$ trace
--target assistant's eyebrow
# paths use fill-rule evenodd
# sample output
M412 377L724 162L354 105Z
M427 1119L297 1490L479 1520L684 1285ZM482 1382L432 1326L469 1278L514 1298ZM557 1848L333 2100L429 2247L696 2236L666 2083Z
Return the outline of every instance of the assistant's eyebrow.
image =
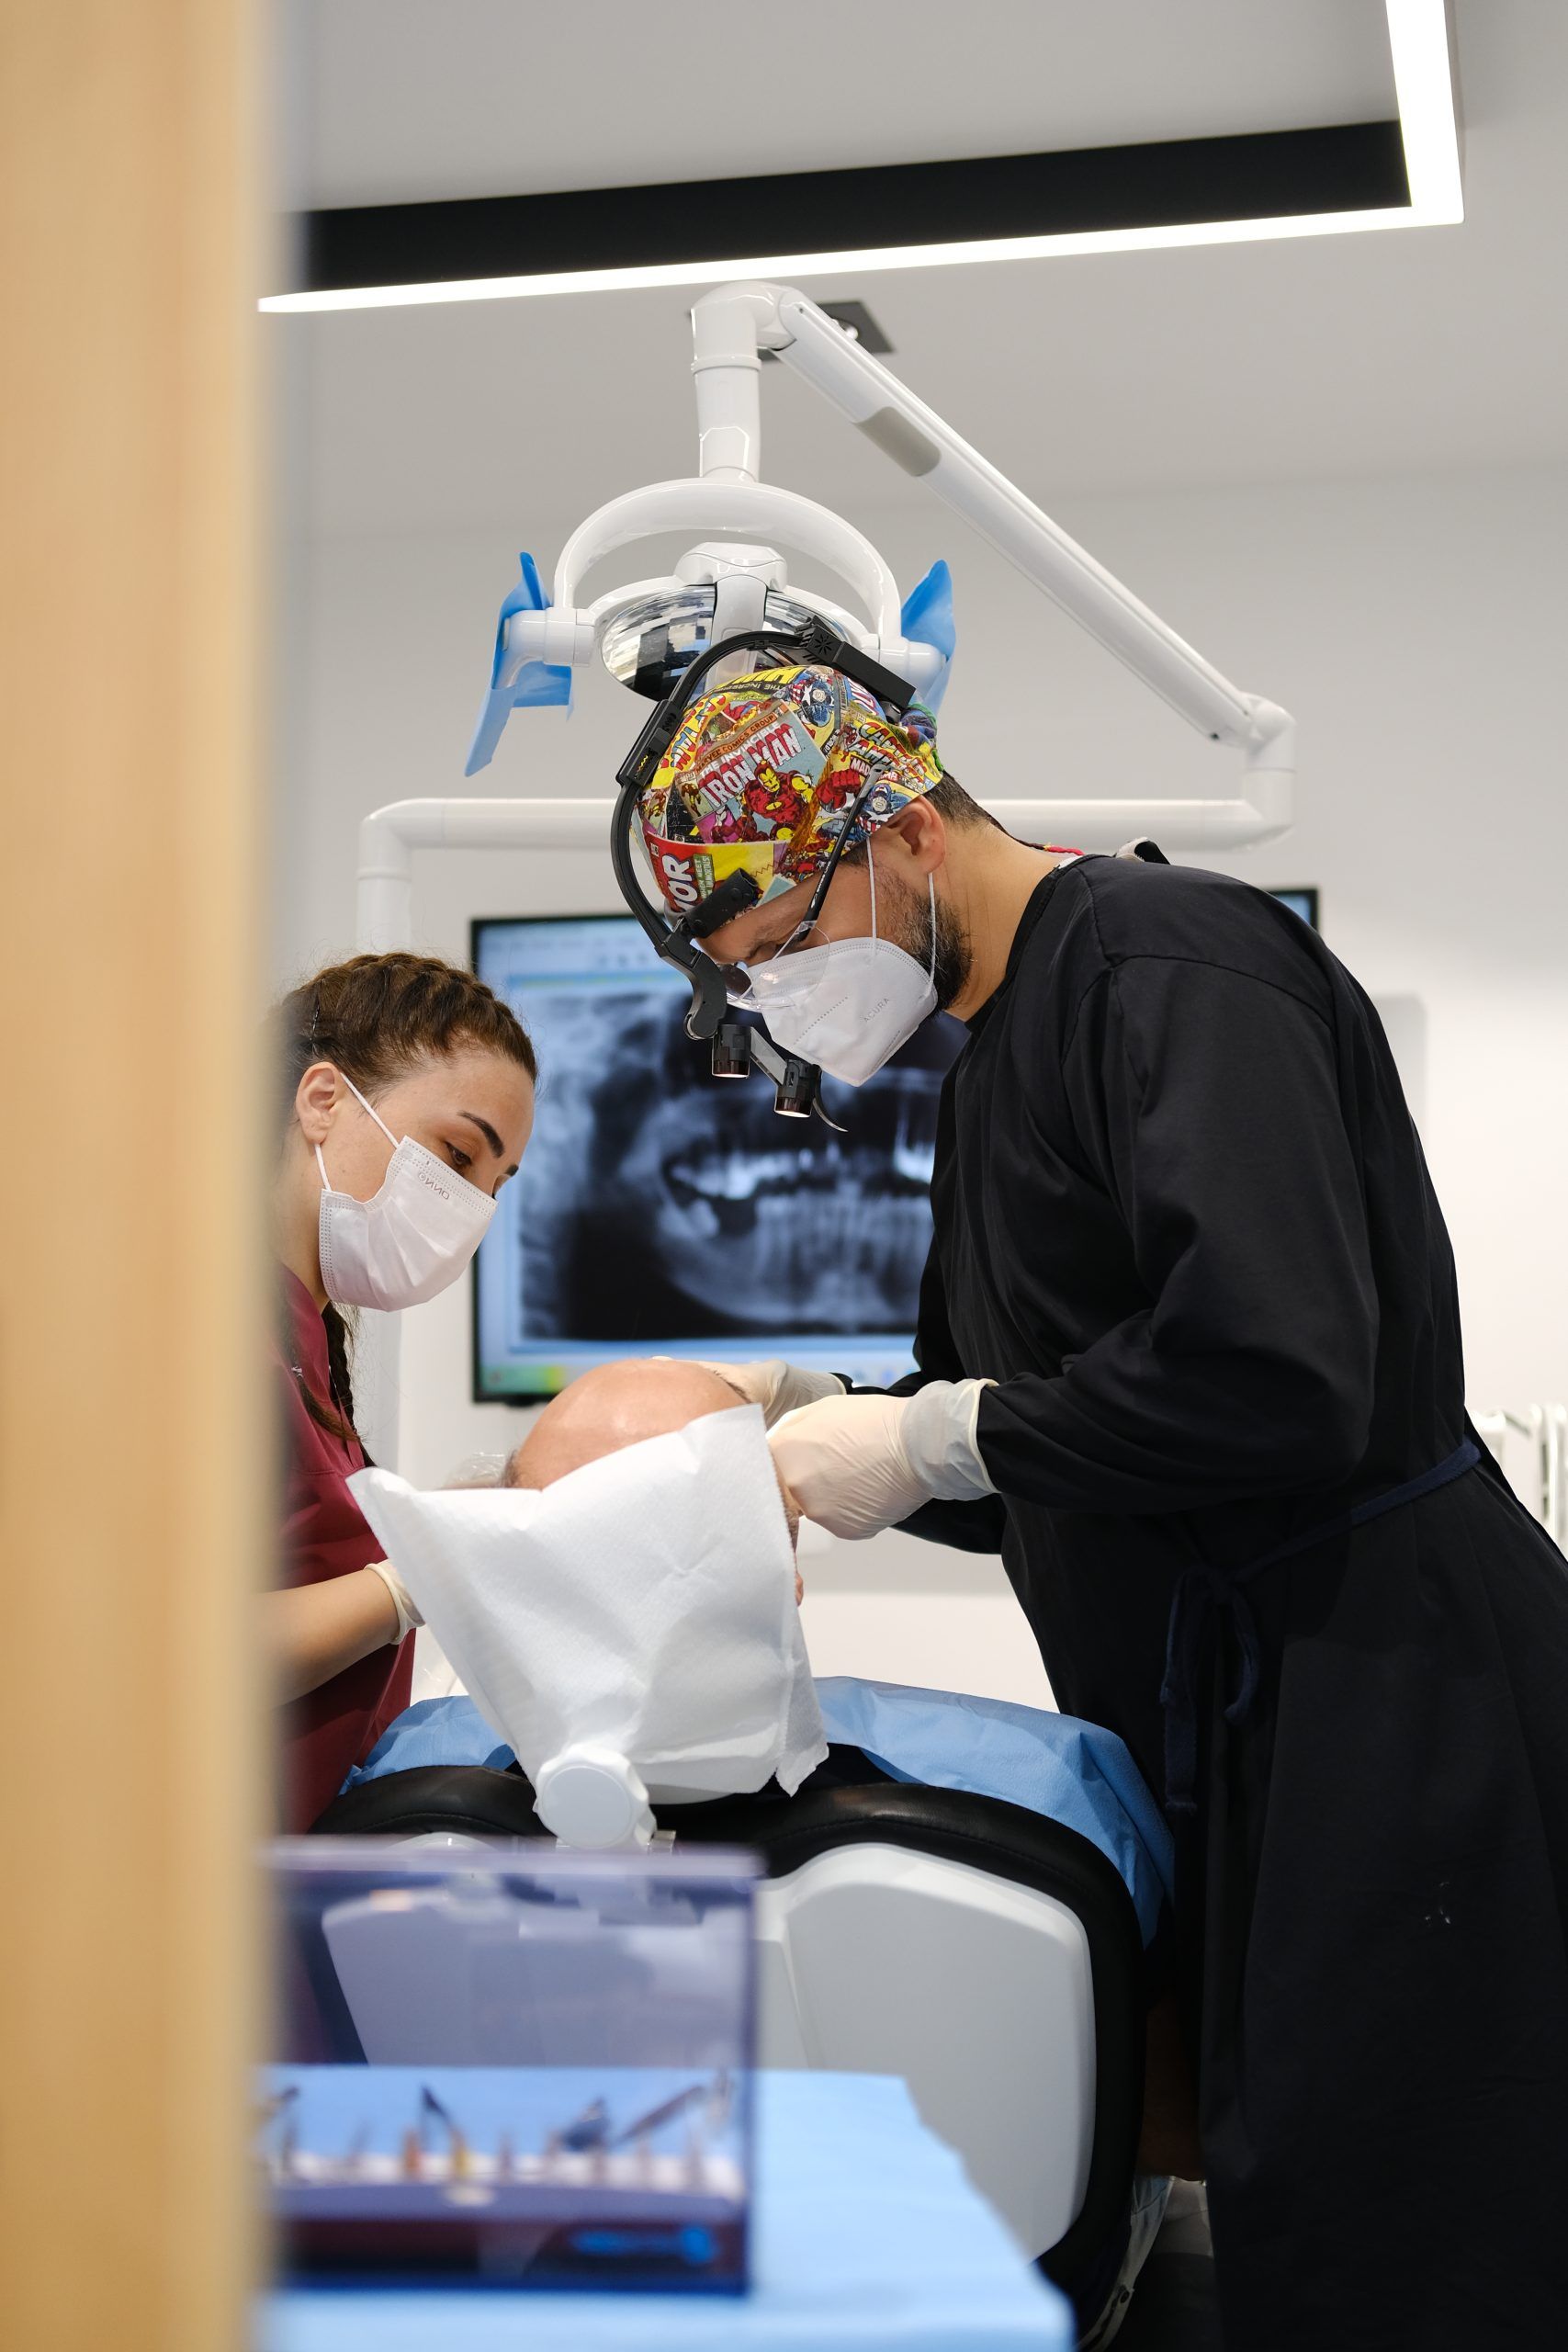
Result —
M481 1133L495 1158L500 1159L504 1156L504 1148L499 1134L489 1122L479 1114L464 1110L456 1114L467 1120ZM516 1172L515 1167L510 1172Z

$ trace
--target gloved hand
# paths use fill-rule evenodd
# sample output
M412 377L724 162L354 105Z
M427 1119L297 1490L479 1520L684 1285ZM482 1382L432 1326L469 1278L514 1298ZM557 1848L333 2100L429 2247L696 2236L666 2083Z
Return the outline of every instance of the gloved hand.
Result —
M400 1645L411 1630L423 1624L424 1620L395 1568L384 1558L367 1564L369 1570L384 1583L397 1611L398 1623L396 1640Z
M910 1397L877 1396L828 1397L786 1414L769 1438L776 1467L805 1515L835 1534L860 1540L904 1521L929 1499L970 1500L996 1491L976 1449L976 1428L980 1396L989 1382L972 1380L956 1383L931 1382Z
M705 1367L740 1390L748 1402L761 1406L765 1426L771 1430L784 1415L821 1399L843 1396L843 1383L834 1374L807 1370L775 1358L742 1363L701 1360Z

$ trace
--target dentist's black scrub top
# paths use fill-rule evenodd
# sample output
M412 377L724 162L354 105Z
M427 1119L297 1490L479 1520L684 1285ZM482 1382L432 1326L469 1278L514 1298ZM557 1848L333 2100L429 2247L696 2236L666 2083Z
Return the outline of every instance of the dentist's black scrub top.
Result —
M1120 1732L1156 1792L1163 1783L1161 1681L1172 1589L1192 1561L1233 1570L1450 1456L1466 1435L1455 1271L1440 1213L1375 1009L1312 930L1272 899L1226 876L1095 857L1057 870L1028 905L1005 977L948 1076L942 1099L917 1354L924 1377L991 1376L977 1432L1000 1501L927 1510L915 1531L1001 1553L1062 1707ZM1568 1569L1485 1458L1441 1490L1265 1572L1248 1589L1261 1634L1262 1681L1248 1722L1226 1724L1238 1665L1230 1624L1210 1618L1199 1705L1198 1815L1179 1826L1178 1932L1229 2352L1485 2352L1568 2341Z

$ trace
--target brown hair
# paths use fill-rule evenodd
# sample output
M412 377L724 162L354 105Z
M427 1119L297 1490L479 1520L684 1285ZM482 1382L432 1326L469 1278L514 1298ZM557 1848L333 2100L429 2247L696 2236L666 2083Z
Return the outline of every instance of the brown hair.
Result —
M927 797L929 803L949 825L964 831L987 825L998 831L1004 830L998 820L968 793L951 771L943 767L939 782Z
M467 1046L509 1059L536 1079L536 1057L526 1032L511 1010L476 975L435 958L394 952L360 956L323 968L285 997L274 1014L284 1130L293 1117L296 1093L305 1070L318 1061L329 1062L370 1099L399 1077ZM306 1411L318 1425L344 1439L355 1438L349 1325L340 1308L330 1303L323 1311L330 1369L331 1404L315 1396L287 1345L284 1351Z

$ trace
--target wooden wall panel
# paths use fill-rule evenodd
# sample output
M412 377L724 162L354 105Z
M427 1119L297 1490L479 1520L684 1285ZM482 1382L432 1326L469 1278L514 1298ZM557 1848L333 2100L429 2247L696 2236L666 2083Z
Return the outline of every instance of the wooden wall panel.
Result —
M219 2352L240 2344L251 2249L242 2146L256 1941L247 1853L261 1814L254 1663L248 1628L267 1439L261 1386L255 958L261 915L254 688L254 63L249 0L0 0L0 1011L6 1129L0 1196L0 2341L34 2352Z

